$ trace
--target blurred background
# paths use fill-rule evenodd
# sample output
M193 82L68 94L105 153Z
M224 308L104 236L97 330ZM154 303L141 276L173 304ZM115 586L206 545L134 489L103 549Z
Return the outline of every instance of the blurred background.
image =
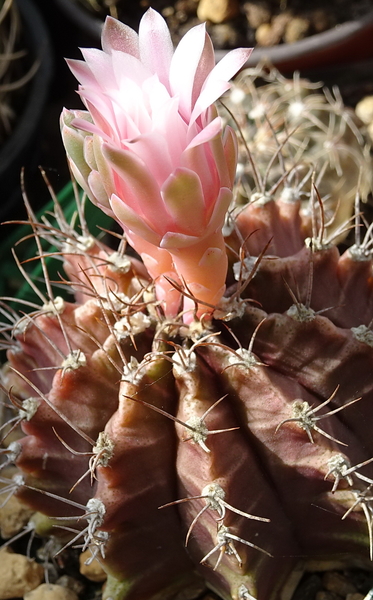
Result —
M39 115L28 117L29 127L34 123L35 131L27 151L16 161L13 175L5 163L10 158L11 152L0 153L0 192L2 199L0 206L0 221L23 218L25 214L21 199L19 177L21 167L25 165L25 189L34 209L41 207L50 197L37 166L42 165L55 191L59 192L69 180L69 174L59 130L59 118L62 108L78 108L82 105L76 91L77 83L66 65L64 57L81 58L79 47L99 47L97 23L86 31L70 18L60 6L68 0L31 0L33 4L39 12L46 26L49 39L39 42L40 53L47 54L47 64L41 81L31 80L29 85L37 88L36 95L45 101ZM328 85L339 84L346 104L353 105L362 97L373 93L373 0L333 0L335 6L340 10L358 6L368 14L363 20L368 26L368 33L359 34L359 43L353 46L359 63L347 64L345 59L356 60L350 49L342 48L338 39L334 51L333 66L327 66L329 58L317 57L322 50L316 35L311 35L307 40L301 40L300 46L311 43L311 50L307 50L308 59L293 63L285 60L280 67L282 71L291 75L294 66L301 65L302 73L314 80L324 79ZM284 17L291 1L295 6L298 0L254 0L243 3L239 17L227 18L221 15L222 23L209 23L210 30L216 36L218 30L220 37L234 30L238 21L242 21L242 14L247 19L257 18L269 4L276 5L277 18ZM160 10L164 5L163 14L169 13L170 19L184 18L192 6L194 13L198 4L215 6L223 4L212 0L176 0L172 2L164 0L156 0L150 3ZM123 3L131 11L135 5L143 11L149 3L145 0L129 1ZM275 46L275 57L281 57L286 45ZM334 33L347 40L348 35L341 35L344 30L337 26ZM196 24L193 13L183 28ZM0 235L3 239L11 229L0 228ZM226 0L226 6L238 5L239 0ZM262 36L264 30L269 31L270 23L262 23ZM130 24L135 27L139 17L137 13ZM0 8L5 5L12 0L0 0ZM251 33L251 42L256 44L255 34ZM13 0L21 5L29 0ZM170 14L169 3L176 6ZM261 57L259 49L253 61ZM75 4L70 0L71 5L82 6L77 0ZM1 175L1 162L4 168L3 179ZM263 49L271 55L272 49ZM43 83L48 83L45 90ZM25 22L29 19L26 13ZM304 2L297 3L303 6Z

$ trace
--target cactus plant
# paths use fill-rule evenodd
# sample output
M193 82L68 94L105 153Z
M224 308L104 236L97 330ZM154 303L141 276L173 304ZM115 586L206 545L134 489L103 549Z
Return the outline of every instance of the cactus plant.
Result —
M327 169L306 158L306 145L284 115L280 122L263 113L262 123L275 147L269 160L247 138L239 150L240 168L225 226L224 216L230 200L237 155L234 134L222 132L222 120L209 106L227 86L228 61L213 70L211 45L201 26L192 32L176 56L171 91L166 68L174 59L163 23L152 11L147 14L138 35L110 18L103 35L104 53L85 51L86 62L71 65L82 80L81 94L91 114L63 111L62 130L73 172L92 201L119 220L126 233L115 250L87 230L83 203L77 195L77 218L68 223L56 198L54 213L38 221L26 199L26 209L45 278L41 288L18 263L39 301L20 300L21 317L13 304L1 307L5 322L2 329L9 362L2 369L2 384L17 412L13 425L20 424L24 435L4 448L5 464L15 463L20 472L11 480L2 477L7 495L14 494L37 511L31 525L36 531L71 536L67 544L79 544L102 563L109 576L102 596L107 600L195 598L205 583L225 600L271 600L290 598L299 575L306 569L325 568L329 563L370 568L373 551L372 452L371 422L373 339L371 228L360 214L359 196L366 156L357 143L353 203L341 196L332 206L319 190ZM150 103L160 119L161 107L167 106L167 148L151 129L110 137L110 127L138 128ZM357 131L349 113L339 104L333 117L344 136ZM178 87L181 52L190 53L189 94ZM117 60L115 72L136 97L121 99L114 86L110 60ZM47 273L51 255L63 260L64 274L54 283ZM355 205L355 239L342 254L336 245L350 227ZM139 68L140 58L146 63L135 73L147 101L118 67ZM318 125L319 139L325 130L319 114L310 120L310 128ZM122 100L134 110L130 118L117 110ZM298 91L300 82L279 80L285 89ZM74 295L69 301L56 293L55 283ZM326 209L336 214L334 230L326 221ZM233 54L235 70L246 60L242 53ZM233 108L233 121L241 120L244 106ZM126 252L126 236L138 253ZM240 122L243 141L247 135L247 124ZM252 172L243 164L243 147ZM222 231L226 234L226 249L220 245ZM158 175L171 162L171 173ZM101 97L104 78L108 93ZM158 97L148 95L154 85Z

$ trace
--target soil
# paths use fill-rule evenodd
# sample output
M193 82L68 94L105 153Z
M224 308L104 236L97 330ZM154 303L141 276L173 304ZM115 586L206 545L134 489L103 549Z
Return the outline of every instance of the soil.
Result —
M167 19L175 45L188 29L201 22L198 18L197 13L201 4L207 5L210 13L215 11L216 18L220 19L217 6L226 5L233 16L214 23L207 16L202 20L207 20L207 28L216 48L230 48L240 46L271 46L275 44L294 41L324 31L344 22L362 17L373 8L373 0L331 0L327 3L323 0L220 0L220 2L204 0L134 0L129 3L125 0L78 0L82 5L92 7L93 3L101 10L92 11L103 18L109 13L136 28L141 17L148 7L153 7Z

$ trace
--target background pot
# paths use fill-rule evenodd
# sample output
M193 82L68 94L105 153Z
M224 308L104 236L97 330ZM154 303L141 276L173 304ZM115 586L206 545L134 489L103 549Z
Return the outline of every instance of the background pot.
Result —
M373 57L373 9L363 18L341 24L321 33L313 35L291 44L282 44L273 46L269 48L255 48L246 65L247 66L254 66L263 60L267 60L284 72L290 72L297 70L320 69L332 65L341 65ZM226 51L217 50L216 55L218 59L222 58Z
M260 47L255 48L246 66L254 66L265 59L270 62L284 72L291 72L295 70L313 69L322 68L330 65L348 63L373 57L373 9L362 18L343 23L319 34L313 35L291 44L280 44L268 48ZM103 22L98 18L72 0L55 0L56 4L63 10L65 14L87 33L95 38L99 42ZM227 50L215 50L218 61L226 54ZM133 26L129 19L128 23Z
M48 90L52 72L52 57L50 43L46 27L38 11L30 0L17 0L17 6L21 16L23 28L23 39L25 46L30 53L32 61L37 61L39 66L34 76L28 84L24 107L20 113L10 136L0 148L0 186L1 192L0 215L0 221L9 216L21 199L20 186L20 173L23 166L27 167L33 164L37 164L38 159L37 146L38 131L48 95Z

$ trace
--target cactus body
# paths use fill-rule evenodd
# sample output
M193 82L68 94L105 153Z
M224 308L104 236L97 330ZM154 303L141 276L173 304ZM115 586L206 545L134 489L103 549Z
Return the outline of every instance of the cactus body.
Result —
M285 177L266 198L265 189L256 189L248 203L243 197L242 177L237 185L239 206L232 212L228 241L229 270L226 295L211 317L211 306L207 306L205 319L197 297L195 319L185 324L182 315L167 318L154 294L154 284L141 262L125 253L123 242L116 252L87 233L80 204L81 230L66 222L57 204L55 214L61 233L38 222L28 205L28 212L43 266L47 265L38 240L52 238L75 296L73 303L57 297L48 278L41 306L19 320L13 308L7 308L8 326L3 328L9 359L1 377L19 416L24 436L5 450L9 461L14 461L22 475L7 483L19 498L51 519L61 517L61 533L68 534L101 561L109 577L103 596L106 600L166 600L194 598L206 583L225 600L290 598L299 572L330 564L370 566L372 547L372 434L373 339L372 268L370 233L342 253L335 244L342 230L325 227L319 204L308 188L297 197L284 199ZM194 303L189 289L176 288ZM351 194L344 209L351 218Z

